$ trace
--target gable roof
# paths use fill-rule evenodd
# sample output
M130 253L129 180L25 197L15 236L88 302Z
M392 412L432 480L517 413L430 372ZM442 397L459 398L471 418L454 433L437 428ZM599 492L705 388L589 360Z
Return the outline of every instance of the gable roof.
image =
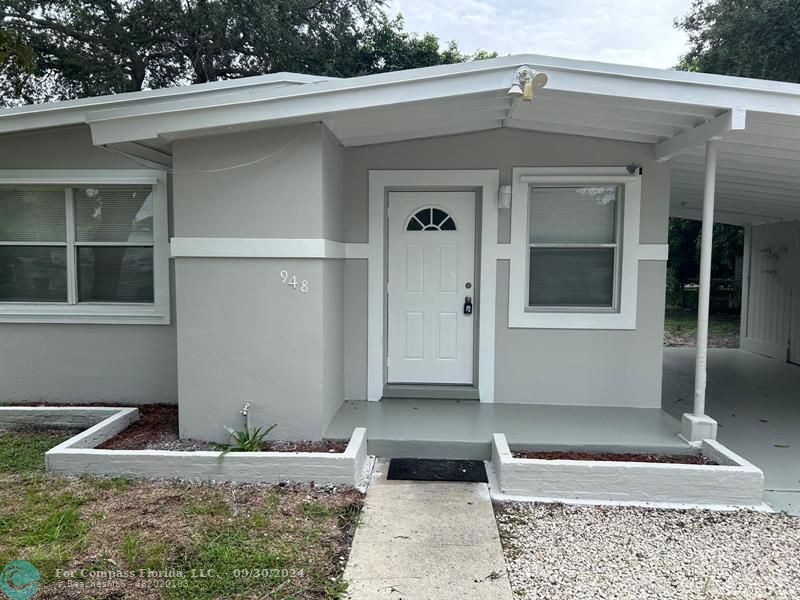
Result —
M46 104L0 111L0 133L79 123L89 124L95 144L114 146L135 143L168 155L171 141L182 137L298 123L323 121L344 146L359 146L506 127L651 144L656 158L671 161L673 168L673 213L694 217L702 198L703 143L708 139L719 139L720 161L717 191L720 200L720 219L736 223L799 217L800 172L800 85L778 82L592 62L533 55L519 55L487 60L342 79L280 74L178 88ZM531 103L521 102L506 95L518 67L527 64L547 74L550 80Z

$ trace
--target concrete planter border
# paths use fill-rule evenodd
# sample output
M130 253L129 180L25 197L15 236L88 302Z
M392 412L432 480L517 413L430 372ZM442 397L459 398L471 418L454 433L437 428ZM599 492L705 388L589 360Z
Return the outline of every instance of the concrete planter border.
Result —
M55 474L72 475L92 474L96 475L226 482L271 483L283 481L313 482L319 485L362 485L368 474L370 463L368 459L365 428L355 428L344 453L306 452L262 452L230 453L220 460L220 453L215 451L116 450L96 449L96 446L113 437L139 418L138 409L125 407L0 407L0 426L11 427L32 426L89 427L45 453L45 458L48 471Z
M532 497L540 499L569 501L582 500L602 502L661 503L665 504L761 507L764 477L762 471L715 440L703 440L700 452L718 465L697 465L598 461L523 459L513 457L504 434L494 433L492 449L492 463L501 493L505 495Z

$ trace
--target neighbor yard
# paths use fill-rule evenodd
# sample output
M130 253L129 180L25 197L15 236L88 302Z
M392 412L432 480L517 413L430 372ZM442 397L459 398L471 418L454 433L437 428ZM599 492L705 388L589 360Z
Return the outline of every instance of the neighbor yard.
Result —
M317 488L306 485L210 485L118 479L51 477L44 472L44 451L69 437L62 431L0 432L0 568L12 560L27 560L41 572L42 590L35 598L225 599L252 598L288 599L339 598L346 589L341 576L362 502L362 494L354 489Z
M670 347L696 346L697 316L697 311L668 307L665 313L664 336L664 345ZM711 315L709 323L709 347L730 348L739 348L740 320L738 316L720 315Z

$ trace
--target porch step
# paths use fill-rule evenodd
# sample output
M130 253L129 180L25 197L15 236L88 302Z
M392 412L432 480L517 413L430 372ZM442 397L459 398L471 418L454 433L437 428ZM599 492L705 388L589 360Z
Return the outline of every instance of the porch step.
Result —
M383 458L421 458L467 460L489 460L491 456L491 445L489 441L484 442L470 441L417 440L389 439L383 438L373 439L368 438L367 448L368 454Z
M463 385L423 385L401 384L387 384L384 388L383 397L395 399L421 399L444 400L479 400L479 392L477 388L473 386Z

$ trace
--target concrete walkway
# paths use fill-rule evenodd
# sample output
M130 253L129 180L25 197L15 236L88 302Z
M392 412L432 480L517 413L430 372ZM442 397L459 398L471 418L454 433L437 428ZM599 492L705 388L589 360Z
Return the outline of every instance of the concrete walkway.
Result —
M474 600L512 600L512 595L487 484L387 481L385 476L389 461L379 461L367 494L361 523L356 532L344 576L349 583L348 598L355 600Z

